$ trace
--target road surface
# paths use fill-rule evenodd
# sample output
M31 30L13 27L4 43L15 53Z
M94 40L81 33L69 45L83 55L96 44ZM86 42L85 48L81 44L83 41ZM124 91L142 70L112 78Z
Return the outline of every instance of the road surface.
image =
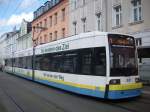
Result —
M112 101L106 101L102 99L94 98L67 92L62 90L43 85L41 84L26 80L22 78L11 75L6 73L0 72L0 112L149 112L150 110L150 87L145 87L143 93L141 97L134 98L126 100Z

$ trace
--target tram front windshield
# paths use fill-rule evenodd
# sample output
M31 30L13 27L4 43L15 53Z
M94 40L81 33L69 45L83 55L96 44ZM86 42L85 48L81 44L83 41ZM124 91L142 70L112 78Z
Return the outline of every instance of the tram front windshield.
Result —
M110 76L133 76L138 75L137 63L136 52L135 48L134 39L131 37L124 36L120 37L120 35L114 35L112 36L111 34L111 39L109 37L109 41L111 40L110 49Z

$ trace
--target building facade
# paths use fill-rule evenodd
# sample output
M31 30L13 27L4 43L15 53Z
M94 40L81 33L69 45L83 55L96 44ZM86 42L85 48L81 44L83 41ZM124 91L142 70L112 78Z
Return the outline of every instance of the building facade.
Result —
M68 36L68 2L69 4L68 0L50 0L45 3L44 6L42 6L34 12L34 19L32 22L33 33L32 31L33 41L37 44L35 45L39 45L45 43L51 42L59 39L64 38Z
M15 53L17 49L16 46L17 48L16 39L18 36L19 32L17 31L12 31L14 32L10 32L5 40L6 42L6 46L4 47L5 51L5 58L8 58L13 57L14 53L14 51Z
M123 33L133 35L136 39L136 43L138 48L140 52L139 56L146 58L142 60L142 58L138 61L141 63L150 63L150 59L148 59L148 57L150 58L150 54L145 53L147 52L150 51L150 21L149 23L150 15L149 10L150 0L110 0L108 4L108 14L107 12L108 18L108 23L107 21L108 27L108 31L115 32ZM144 53L145 55L142 54ZM145 50L146 52L144 52ZM109 16L110 15L112 16Z
M102 31L106 31L106 20L108 20L104 18L106 18L106 0L70 0L69 11L70 15L69 16L69 35L73 35L85 32L87 32L95 30Z
M109 32L113 32L127 34L134 36L136 39L136 43L138 50L139 62L141 75L144 76L145 73L147 77L150 72L149 67L150 69L150 21L149 23L150 17L149 9L150 4L150 0L70 0L69 17L69 34L72 35L78 34L84 32L92 31L96 30Z
M139 49L148 48L150 47L150 23L149 21L150 17L150 13L147 11L149 10L150 0L100 0L70 0L70 6L69 10L70 14L69 19L70 20L69 25L69 35L79 34L79 33L97 30L100 31L114 32L128 34L132 35L136 38L136 42Z
M3 65L5 64L4 60L7 58L9 58L13 57L14 53L14 51L15 53L17 49L15 48L17 47L16 40L18 36L19 33L16 29L15 31L6 33L1 36L0 39L0 50L1 48L0 52L1 56L0 54L0 64Z
M16 39L17 41L17 51L22 50L29 48L31 48L33 46L32 35L32 31L31 33L32 28L31 27L31 23L27 21L24 19L23 19L20 27L19 34L18 38Z
M1 53L0 58L0 65L4 65L4 61L5 55L6 51L5 53L6 43L6 39L7 39L9 35L10 34L6 33L2 35L1 34L0 41L0 55Z
M28 49L26 48L30 48L34 45L32 43L32 39L31 35L32 35L31 31L32 27L31 29L31 23L24 20L23 20L21 24L20 30L17 30L15 29L11 32L6 33L1 36L0 39L0 50L1 48L0 52L1 56L0 54L0 64L4 65L5 64L4 61L6 58L12 58L14 56L15 52L17 52L21 50Z
M150 71L150 21L149 23L150 17L150 12L149 14L150 6L150 0L110 0L108 4L108 10L107 14L108 16L108 23L107 21L108 27L108 31L114 32L118 32L132 35L133 36L136 38L136 44L138 49L139 65L140 74L143 80L149 80L150 83L150 75L149 77Z

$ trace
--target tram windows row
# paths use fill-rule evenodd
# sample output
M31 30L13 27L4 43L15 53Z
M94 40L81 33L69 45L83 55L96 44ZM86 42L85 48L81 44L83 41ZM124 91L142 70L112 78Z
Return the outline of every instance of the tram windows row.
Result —
M22 57L10 59L6 59L5 62L6 67L7 66L11 66L15 67L28 69L32 69L32 56L28 56L26 57Z
M12 66L13 65L12 60L13 59L5 59L5 66Z
M44 54L35 56L34 67L35 70L49 71L58 72L68 73L77 74L90 75L105 76L106 74L106 52L105 47L100 47L98 48L89 48L77 50L72 51L68 51L56 53ZM32 67L32 57L30 56L26 57L22 57L13 59L13 65L15 67L23 68L27 69L31 69ZM9 66L11 66L12 64L9 63ZM8 58L7 62L9 60Z
M102 48L89 48L77 50L71 51L62 52L58 53L47 54L41 55L36 56L35 61L35 69L38 70L48 71L59 72L67 73L78 74L90 75L105 76L106 74L106 51L104 47L100 47Z

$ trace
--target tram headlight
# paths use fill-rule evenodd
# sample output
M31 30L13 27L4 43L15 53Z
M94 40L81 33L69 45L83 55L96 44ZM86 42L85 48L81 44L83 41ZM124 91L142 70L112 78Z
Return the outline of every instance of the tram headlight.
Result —
M109 83L110 84L120 84L120 79L111 79Z
M136 83L140 82L140 78L135 78L135 82L138 82Z

